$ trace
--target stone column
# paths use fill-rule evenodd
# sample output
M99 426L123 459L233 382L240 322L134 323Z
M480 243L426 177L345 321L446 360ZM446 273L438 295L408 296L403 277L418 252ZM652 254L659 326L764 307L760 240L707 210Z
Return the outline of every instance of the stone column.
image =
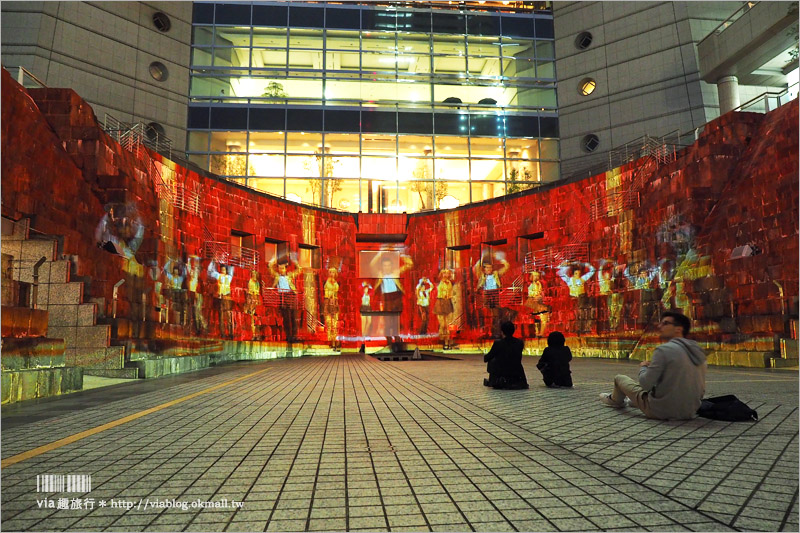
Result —
M720 111L720 116L740 106L740 100L738 86L738 78L733 75L721 77L717 82Z

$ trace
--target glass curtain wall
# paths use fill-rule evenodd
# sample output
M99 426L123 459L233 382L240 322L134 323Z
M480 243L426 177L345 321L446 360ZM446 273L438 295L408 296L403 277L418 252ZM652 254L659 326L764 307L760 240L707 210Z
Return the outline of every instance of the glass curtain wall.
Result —
M387 6L260 3L196 3L194 8L188 151L191 162L233 181L292 200L350 211L407 212L453 207L517 192L557 180L559 150L552 17L548 10L519 13L440 9L395 9Z

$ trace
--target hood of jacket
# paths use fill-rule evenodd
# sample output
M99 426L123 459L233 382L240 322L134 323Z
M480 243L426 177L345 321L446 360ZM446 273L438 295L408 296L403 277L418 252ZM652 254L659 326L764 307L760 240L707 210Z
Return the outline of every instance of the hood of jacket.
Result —
M699 366L706 362L706 354L699 344L693 340L679 337L670 340L669 343L675 343L685 350L693 364Z

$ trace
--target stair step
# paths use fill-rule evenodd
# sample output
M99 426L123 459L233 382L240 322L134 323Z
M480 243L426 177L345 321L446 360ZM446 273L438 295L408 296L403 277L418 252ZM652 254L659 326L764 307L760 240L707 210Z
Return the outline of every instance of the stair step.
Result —
M57 260L55 261L47 261L42 264L38 271L38 282L41 284L54 283L66 283L70 281L70 262L67 260ZM20 260L18 254L9 253L8 247L4 247L3 254L11 257L10 262L12 280L28 283L34 283L34 268L36 261L32 260Z
M124 368L88 368L84 370L84 375L100 377L126 379L139 379L139 369L136 367L126 367Z
M95 320L96 304L92 303L85 303L81 304L62 304L64 305L53 304L49 305L47 309L49 315L49 319L48 323L49 327L63 327L92 326L96 324Z
M798 368L800 365L800 359L791 359L775 358L771 358L770 361L770 368Z
M50 304L76 304L83 303L83 292L84 284L80 282L69 282L67 283L53 283L41 285L39 287L37 299L37 308L47 309Z
M67 366L73 366L86 368L103 369L121 369L125 367L124 362L124 346L112 346L105 348L86 349L84 348L67 348L65 351L65 359Z
M8 218L4 217L2 219L2 241L20 241L28 238L30 226L30 219L26 218L21 219L18 221L14 221Z
M47 261L52 261L57 258L58 240L49 239L29 239L21 242L21 252L18 258L24 261L30 261L34 262L38 261L41 257L45 257Z
M48 312L44 310L21 307L3 306L0 314L2 326L2 337L46 337L48 333Z
M60 326L48 328L48 334L53 338L63 338L68 348L73 349L100 349L108 347L110 343L111 326L106 324L99 324L90 326Z

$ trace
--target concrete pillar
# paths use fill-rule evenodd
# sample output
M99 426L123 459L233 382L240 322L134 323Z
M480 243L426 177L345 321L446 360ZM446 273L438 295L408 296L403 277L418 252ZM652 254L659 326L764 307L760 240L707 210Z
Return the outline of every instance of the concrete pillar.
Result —
M740 100L738 88L738 78L733 75L721 77L717 82L719 103L720 107L720 116L740 106Z

